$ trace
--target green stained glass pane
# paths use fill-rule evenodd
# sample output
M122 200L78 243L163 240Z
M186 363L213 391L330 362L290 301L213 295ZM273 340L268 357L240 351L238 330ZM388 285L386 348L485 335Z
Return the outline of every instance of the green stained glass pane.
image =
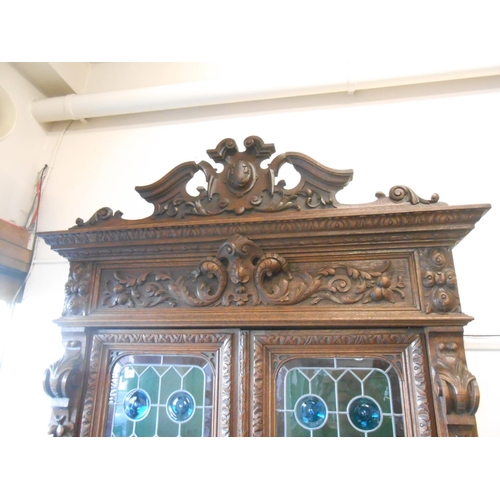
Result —
M191 366L187 366L175 365L175 369L181 376L182 378L191 368Z
M151 407L148 416L144 419L136 423L136 428L135 432L138 437L153 437L156 432L156 423L157 417L158 407Z
M339 414L339 436L344 437L364 437L366 433L356 430L351 424L348 419L347 415L343 414Z
M329 414L326 422L324 426L319 429L313 431L313 437L337 437L338 433L337 420L335 414Z
M287 377L286 388L286 409L293 410L298 399L304 395L308 394L310 392L309 387L309 382L305 376L298 370L294 369L289 372Z
M168 398L173 392L181 389L182 381L181 376L173 369L169 369L161 378L160 400L160 404L166 404Z
M293 412L286 412L285 422L286 424L286 437L310 437L310 431L299 425L295 417Z
M135 370L138 375L140 376L148 367L147 365L132 365L132 366Z
M328 408L328 411L336 411L336 402L335 383L329 375L323 370L319 370L316 376L312 379L311 384L311 393L320 396L325 402Z
M350 372L346 372L344 376L337 381L338 399L338 407L339 411L347 411L347 406L354 396L358 396L362 394L361 389L361 382L353 376Z
M126 418L123 408L117 407L115 411L113 430L114 436L119 437L126 437L131 436L134 430L134 422Z
M388 380L385 374L379 371L373 371L364 382L364 395L371 397L377 401L381 408L383 413L389 413L391 410L391 398Z
M137 374L131 366L127 366L122 368L118 379L117 390L117 404L122 404L126 395L132 390L138 388L139 379Z
M184 383L183 388L191 394L195 400L195 404L199 405L203 404L204 398L204 386L205 378L204 373L199 367L193 367L184 377Z
M167 415L165 406L159 407L158 420L158 428L157 433L159 437L177 437L179 434L179 424L172 421Z
M158 374L161 376L167 371L171 368L168 366L155 366L155 368Z
M388 416L384 416L380 427L372 432L367 433L367 437L394 437L392 418Z
M155 371L153 367L147 367L146 371L143 371L140 377L139 383L139 387L147 391L151 399L151 404L158 404L159 384L160 378L156 371Z
M201 437L203 433L203 413L202 409L198 408L195 411L195 412L191 418L187 421L181 425L180 433L182 437Z

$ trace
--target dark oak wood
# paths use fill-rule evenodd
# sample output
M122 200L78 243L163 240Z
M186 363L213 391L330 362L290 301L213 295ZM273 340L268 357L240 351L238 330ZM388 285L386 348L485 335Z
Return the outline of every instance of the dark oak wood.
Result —
M401 381L406 436L477 435L474 415L480 402L476 379L467 369L463 341L463 328L472 318L462 312L451 250L489 209L490 205L448 206L434 194L425 200L406 186L394 186L387 196L378 191L374 202L357 205L339 204L335 195L351 181L353 172L332 170L301 153L283 153L272 159L266 169L260 165L274 154L275 147L254 136L245 139L245 151L240 152L232 139L223 140L207 154L224 168L219 172L205 161L183 163L152 185L135 188L154 208L151 216L141 220L125 220L122 212L103 207L87 220L79 219L70 230L39 234L53 249L71 262L62 316L58 320L66 347L65 356L46 371L45 391L52 397L54 414L49 433L67 436L103 435L111 366L118 353L203 353L213 364L218 395L213 426L214 436L276 436L275 407L276 377L280 364L289 359L378 356L393 364ZM274 180L285 163L293 165L302 178L293 190ZM201 169L208 183L195 197L187 193L186 184Z

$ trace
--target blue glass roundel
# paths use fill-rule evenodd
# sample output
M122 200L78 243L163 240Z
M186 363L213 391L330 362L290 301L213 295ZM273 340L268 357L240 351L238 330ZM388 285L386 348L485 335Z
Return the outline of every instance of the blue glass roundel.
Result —
M195 402L193 396L185 390L180 390L171 394L167 402L167 414L174 422L181 423L188 421L193 416L195 409Z
M148 414L150 410L151 406L151 401L149 396L147 392L141 389L135 389L128 393L124 401L124 410L126 415L130 420L137 421L144 419Z
M367 397L359 397L354 399L349 403L348 410L349 419L353 426L362 431L366 431L367 432L375 430L380 426L383 418L381 409L377 402L371 398Z
M295 418L300 425L308 429L316 429L320 428L325 424L327 417L327 407L324 401L319 397L315 395L305 395L298 400L295 407Z

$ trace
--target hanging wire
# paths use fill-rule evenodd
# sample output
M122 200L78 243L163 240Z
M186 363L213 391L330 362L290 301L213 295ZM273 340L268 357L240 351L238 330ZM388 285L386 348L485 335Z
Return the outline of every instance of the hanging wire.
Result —
M10 303L10 316L13 316L16 301L20 293L25 286L32 272L38 241L37 233L40 207L42 195L53 167L49 167L49 165L54 165L56 156L62 140L72 121L69 121L64 128L60 135L57 143L52 154L50 162L43 167L38 174L33 201L24 226L33 236L33 245L30 262L27 274Z

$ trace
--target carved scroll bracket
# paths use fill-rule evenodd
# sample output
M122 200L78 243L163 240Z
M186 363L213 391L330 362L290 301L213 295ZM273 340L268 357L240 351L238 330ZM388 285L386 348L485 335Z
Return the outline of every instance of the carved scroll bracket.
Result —
M75 423L72 418L72 409L73 403L72 399L80 387L82 374L81 369L83 361L81 341L67 341L65 347L65 351L61 359L54 363L45 371L44 378L44 389L47 395L52 398L53 420L49 426L48 433L55 437L72 436Z
M451 341L438 343L436 351L437 357L434 367L436 390L437 395L444 400L447 415L454 414L461 415L463 414L474 415L478 409L480 396L478 385L476 379L469 371L460 353L459 345L456 342Z

